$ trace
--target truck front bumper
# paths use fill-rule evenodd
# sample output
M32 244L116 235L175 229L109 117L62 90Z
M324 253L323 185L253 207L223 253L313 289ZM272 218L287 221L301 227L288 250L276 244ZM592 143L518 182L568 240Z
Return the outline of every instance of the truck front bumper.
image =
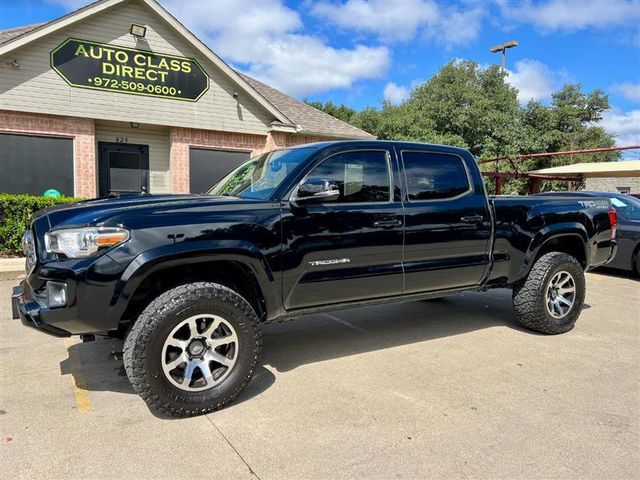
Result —
M12 295L12 315L14 319L19 318L24 325L57 337L67 337L71 335L70 333L47 323L46 319L50 311L48 308L42 305L32 298L30 288L24 280L19 286L13 288Z
M114 293L124 268L107 255L77 260L51 260L37 264L29 270L26 277L14 291L12 295L13 318L20 318L23 324L55 336L101 334L118 329L122 312L113 306ZM64 301L55 297L55 288L63 288L66 292Z

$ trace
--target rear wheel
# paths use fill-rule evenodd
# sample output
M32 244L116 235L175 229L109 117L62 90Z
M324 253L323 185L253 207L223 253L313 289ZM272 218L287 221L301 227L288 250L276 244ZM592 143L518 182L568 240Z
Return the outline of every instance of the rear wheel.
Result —
M515 287L513 291L513 306L519 322L526 327L545 334L557 334L567 332L573 328L577 319L581 312L585 296L585 281L583 268L576 259L568 254L557 252L550 252L539 258L532 268L526 280Z
M152 409L172 416L183 417L201 414L221 408L238 396L251 379L260 355L262 339L257 317L248 302L237 293L224 286L212 283L194 283L175 288L162 294L143 311L126 338L123 357L126 373L135 390Z

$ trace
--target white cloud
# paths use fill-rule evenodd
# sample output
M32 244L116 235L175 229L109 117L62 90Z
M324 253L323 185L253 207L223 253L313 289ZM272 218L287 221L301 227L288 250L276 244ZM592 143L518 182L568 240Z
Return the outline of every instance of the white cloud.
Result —
M265 47L264 53L251 62L250 74L293 95L303 95L325 91L335 88L350 88L356 80L381 77L388 67L390 59L389 51L385 48L373 48L359 45L352 49L334 49L315 38L303 35L291 35Z
M513 2L506 0L502 0L498 2L503 17L523 23L531 23L543 31L569 30L580 30L590 28L602 28L627 24L636 26L640 19L640 0L620 0L610 1L598 0L550 0L535 2L528 0L521 2Z
M409 93L409 87L399 85L393 82L389 82L385 85L383 93L384 98L394 105L398 105L408 97Z
M485 14L485 8L479 3L467 9L439 5L433 0L406 0L398 2L390 2L386 0L349 0L336 3L322 0L311 8L312 14L345 29L376 35L383 42L406 42L414 38L419 34L423 37L448 46L462 44L476 38L480 31L481 21Z
M390 62L390 51L385 47L371 47L359 44L351 48L335 48L319 37L303 33L304 26L299 13L288 7L280 0L269 0L258 3L246 0L233 2L208 2L169 0L163 4L189 28L209 45L211 49L229 61L248 66L248 73L293 95L303 95L320 92L336 88L350 88L354 82L362 79L377 78L384 74Z
M640 109L633 110L625 112L617 108L613 108L603 114L603 118L601 124L604 128L615 136L617 146L640 145Z
M554 71L540 61L528 59L524 59L516 62L514 71L508 70L507 82L518 90L518 100L522 103L526 103L531 100L546 100L550 98L552 93L560 86L560 78L564 75Z
M462 45L472 41L478 38L480 34L483 19L486 13L485 9L481 5L477 5L467 10L462 10L451 8L442 16L436 26L427 30L426 35L445 45Z
M627 99L636 103L640 103L640 83L624 82L625 83L616 84L611 86L610 90L621 95Z
M324 18L341 27L375 34L388 41L408 41L414 37L419 27L437 21L439 9L435 3L429 0L425 0L391 3L380 0L367 1L363 0L349 0L343 3L332 3L325 1L315 4L310 11L313 15Z

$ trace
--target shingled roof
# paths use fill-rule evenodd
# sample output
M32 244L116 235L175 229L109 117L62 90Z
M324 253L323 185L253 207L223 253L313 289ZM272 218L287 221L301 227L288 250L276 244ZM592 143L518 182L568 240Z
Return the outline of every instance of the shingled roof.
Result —
M374 136L349 124L327 114L305 103L251 77L236 70L235 74L239 75L249 86L272 107L286 117L299 133L305 134L338 138L361 139L374 139ZM28 33L46 26L60 19L49 22L39 23L0 31L0 45L13 41ZM101 3L97 1L65 16L68 17L82 10L88 10L94 5Z
M354 138L375 138L374 136L366 132L321 111L299 100L285 94L272 87L257 80L241 72L238 72L253 88L287 117L293 124L297 125L301 132L312 134L326 135L330 136Z
M45 24L46 23L37 23L19 27L13 28L0 31L0 44L3 44L19 36L29 32Z

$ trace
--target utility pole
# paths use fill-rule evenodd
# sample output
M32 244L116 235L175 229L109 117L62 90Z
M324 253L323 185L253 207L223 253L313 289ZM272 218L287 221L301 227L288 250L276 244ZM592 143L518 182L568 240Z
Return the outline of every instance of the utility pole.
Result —
M510 48L516 47L519 45L519 41L511 40L495 46L489 49L491 53L496 53L501 52L501 71L504 72L506 71L506 50Z

